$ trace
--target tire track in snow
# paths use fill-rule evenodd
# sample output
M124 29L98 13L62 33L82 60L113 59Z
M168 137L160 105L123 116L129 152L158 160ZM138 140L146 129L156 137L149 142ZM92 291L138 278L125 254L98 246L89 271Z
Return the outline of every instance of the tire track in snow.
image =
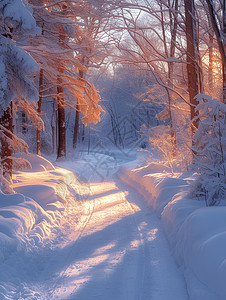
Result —
M102 208L97 208L97 203L98 199L103 198L109 196L101 196L106 193L106 189L101 193L100 193L98 198L95 197L95 188L94 190L94 197L91 199L85 201L87 205L89 202L89 209L88 213L84 214L87 216L81 223L79 227L74 233L70 235L70 242L66 245L71 246L74 244L81 238L82 238L85 231L90 223L92 218L94 214L95 213L102 210ZM62 283L62 278L64 278L68 269L68 267L66 267L60 274L60 276L52 283L51 290L49 290L48 295L48 299L56 299L57 296L54 295L56 290L60 288L64 283L63 281ZM122 203L122 200L117 200L119 201L114 201L114 204L110 203L104 205L105 209L110 207L115 204ZM115 190L115 185L111 185L113 186L108 189L107 190L107 194ZM73 246L70 251L68 253L68 257L70 257L70 252L74 251ZM65 267L67 264L67 259L65 259ZM92 191L89 196L93 196ZM102 183L97 184L101 186ZM73 212L72 214L72 219L73 217Z
M140 266L139 262L137 267L138 267L137 278L136 282L138 286L136 289L139 295L136 296L139 296L135 298L138 300L143 300L142 295L143 295L143 291L145 275L145 262L144 264L145 258L144 240L143 235L140 227L138 224L136 217L136 210L135 210L133 205L125 198L125 201L127 205L128 205L132 212L131 216L133 219L137 229L137 232L139 236L141 251L142 255L141 253L143 259L142 260L141 267ZM140 281L139 277L140 279L141 277L141 283ZM140 267L141 269L141 271L140 271ZM140 276L138 275L142 275Z
M91 219L95 209L95 199L91 202L86 202L89 203L89 211L85 220L83 220L83 221L79 227L75 232L70 238L71 239L71 243L75 243L82 235L87 226ZM61 276L56 279L52 284L51 289L48 293L49 297L51 297L47 299L54 299L54 297L52 297L54 295L56 289L59 285L61 281L61 278L64 277L65 274L67 270L67 268L65 268L65 269L61 274ZM70 252L69 251L68 256L70 256ZM70 250L73 251L73 249ZM66 258L65 261L66 263ZM87 199L86 201L88 201Z
M133 203L139 203L142 212L138 215L133 215L139 222L139 226L137 223L143 242L143 247L146 258L142 285L144 286L142 300L150 299L157 300L164 300L168 299L179 300L187 300L189 299L184 278L182 273L175 262L163 231L161 227L161 220L156 215L153 209L147 203L139 186L139 182L133 181L122 173L123 174L119 174L119 178L118 182L119 186L123 186L128 188L128 191L131 191L132 199L131 199Z
M78 235L74 235L75 242L76 241L85 234L92 235L92 230L95 226L95 232L104 229L100 229L97 221L101 219L105 227L105 228L114 223L118 221L116 215L116 219L114 219L114 209L120 208L122 214L122 218L127 217L136 213L135 208L126 200L125 193L120 190L117 190L117 193L113 193L112 189L110 194L93 199L94 200L91 212L86 221L83 225L82 229ZM128 263L126 266L126 270L123 270L124 278L129 282L127 295L124 299L130 299L142 300L142 293L141 289L143 284L143 274L142 277L142 281L139 280L140 276L140 269L136 253L136 264L138 272L134 272L133 264ZM60 279L65 275L67 275L67 272L70 267L66 268L58 279L53 288L49 299L58 299L56 288L59 292L63 287L65 283ZM118 259L115 259L121 261L121 258L128 256L126 262L129 256L131 259L130 251L131 253L131 244L128 249L123 247L116 255ZM127 234L124 230L128 227L128 223L123 229L117 232L118 236L118 241L127 241ZM135 225L137 233L136 236L140 237L139 229L135 218L133 217L128 219L132 220ZM135 290L136 290L140 297L135 296L135 299L131 291L134 291L134 286L137 286ZM107 221L109 215L111 218L110 223L105 223L105 217ZM73 288L70 293L72 294L76 292L77 288ZM132 278L132 283L130 277L135 275L133 274L136 273L136 279ZM132 266L132 275L129 271L128 273L127 266L129 270ZM131 228L127 233L131 234ZM76 264L72 268L77 269ZM78 269L80 263L78 261ZM140 246L143 241L140 241ZM132 257L135 257L133 252ZM142 253L142 259L143 257L143 251ZM126 220L122 222L127 222ZM136 283L138 282L138 287ZM132 232L134 232L133 228ZM133 238L134 240L134 233Z

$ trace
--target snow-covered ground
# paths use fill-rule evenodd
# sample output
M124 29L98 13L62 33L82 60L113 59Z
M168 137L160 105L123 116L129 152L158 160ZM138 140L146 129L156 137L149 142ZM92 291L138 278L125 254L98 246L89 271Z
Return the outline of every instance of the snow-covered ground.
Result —
M33 169L15 172L13 176L13 187L17 193L13 195L0 194L0 299L68 299L89 300L93 299L126 300L203 300L224 300L225 290L223 284L225 277L224 257L226 243L219 244L225 231L224 211L217 208L210 210L203 207L203 203L185 198L184 194L194 177L180 174L171 175L166 167L159 164L137 167L141 163L140 159L127 163L135 158L135 152L131 152L127 159L118 153L113 155L96 153L84 154L71 161L58 162L55 166L47 160L33 155L27 156ZM217 237L219 249L212 249ZM212 213L216 216L210 224ZM220 227L223 233L218 235ZM112 176L117 170L117 175ZM210 240L213 235L214 241Z
M215 207L205 207L205 200L190 199L188 195L189 184L196 178L195 174L177 173L171 176L166 166L156 163L152 163L133 168L129 165L123 167L119 173L120 179L137 189L144 197L161 219L163 228L178 265L183 271L186 281L189 297L192 300L226 300L226 289L225 285L226 273L226 220L225 216L226 210L224 206L226 199L222 199L221 206Z

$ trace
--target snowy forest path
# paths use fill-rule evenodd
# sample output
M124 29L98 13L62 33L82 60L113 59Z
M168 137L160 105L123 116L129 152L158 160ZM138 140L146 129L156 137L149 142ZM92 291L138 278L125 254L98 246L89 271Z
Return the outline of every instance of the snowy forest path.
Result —
M67 208L61 220L46 240L44 245L39 249L37 244L34 252L15 253L5 265L6 269L11 265L11 270L5 270L9 277L14 275L20 279L16 286L8 281L4 299L30 299L52 300L58 299L89 300L93 299L104 300L187 300L187 293L183 278L172 257L160 225L160 221L155 215L151 208L147 206L143 198L133 189L122 183L118 178L113 181L90 183L90 194L83 204L82 215L78 217L78 207Z

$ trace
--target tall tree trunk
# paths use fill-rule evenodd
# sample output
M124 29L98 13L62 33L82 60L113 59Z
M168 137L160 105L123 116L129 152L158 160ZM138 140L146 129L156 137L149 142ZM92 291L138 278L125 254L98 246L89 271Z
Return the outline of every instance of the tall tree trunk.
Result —
M196 32L197 32L196 43L196 59L197 59L196 63L198 71L198 79L199 89L199 93L203 94L205 93L204 86L203 73L203 69L202 64L203 66L202 60L199 49L199 39L200 27L200 23L197 21Z
M57 159L67 156L66 155L66 137L65 118L65 104L63 92L62 81L60 77L58 79L57 93L58 113L58 140Z
M62 81L62 77L61 75L63 74L64 70L62 66L60 66L59 69L59 74L57 80L57 96L58 116L58 140L57 159L67 156L66 155L66 137L65 118L65 103L63 91ZM64 47L65 34L63 30L63 27L64 26L60 25L59 32L59 46Z
M39 82L39 94L38 107L37 111L40 116L41 113L42 96L43 84L43 69L40 69ZM37 137L37 155L41 156L41 130L37 129L36 133ZM44 22L42 22L42 30L41 34L43 37L44 33Z
M51 122L52 138L52 153L56 152L55 151L56 145L57 136L55 136L56 132L56 122L57 116L56 118L57 108L57 103L55 99L53 101L53 110L51 118Z
M5 138L2 138L1 141L1 150L0 154L1 160L1 164L3 168L3 173L4 177L9 181L12 176L12 160L9 158L7 158L12 156L12 149L9 145L9 144ZM13 132L13 122L12 105L12 101L4 113L0 120L0 124L9 131L12 132ZM4 131L5 136L11 139L12 137L9 133L5 132Z
M213 44L214 40L213 38L213 34L211 31L209 34L209 44L210 42L209 51L209 64L208 68L209 66L208 75L208 83L210 92L209 92L212 97L213 95Z
M187 65L188 87L189 95L191 106L190 105L191 115L191 120L197 116L197 112L195 110L195 106L198 104L195 97L199 92L199 75L197 61L198 63L197 56L197 46L196 25L194 7L194 0L184 0L185 8L186 31L187 47ZM198 126L198 118L192 122L192 134Z
M226 105L226 61L225 46L226 26L226 0L223 0L223 23L222 25L223 29L223 33L222 35L221 30L218 24L218 23L213 5L213 1L209 0L206 0L206 1L208 5L209 13L212 23L213 29L215 33L217 39L219 51L221 56L222 66L222 75L223 89L222 87L223 93L223 103L225 103Z
M25 112L22 111L22 116L21 114L22 120L22 133L25 134L26 134L26 126L25 125L26 121L26 117Z
M174 13L175 11L174 15L169 8L169 12L171 31L171 35L170 54L170 58L174 58L175 54L175 49L177 33L177 29L178 23L177 19L178 9L178 0L175 0L174 7ZM176 147L177 143L176 132L176 126L173 113L172 106L173 102L172 91L168 90L169 106L170 123L171 129L172 152L172 156L175 157L176 155ZM174 70L173 72L174 67L174 63L171 61L172 62L168 62L168 67L169 87L170 85L173 89L174 74ZM170 5L170 1L168 1L169 6Z
M226 66L224 63L222 67L223 79L223 103L226 104Z
M79 127L80 109L78 100L77 99L76 108L76 112L74 128L73 139L73 148L75 149L77 146L78 137ZM82 80L84 76L84 72L80 70L79 71L79 76ZM84 63L84 58L82 58L82 63Z
M73 141L73 148L75 149L77 146L78 135L79 127L79 116L80 118L79 105L79 104L77 99L76 108L75 122L74 126Z
M40 70L39 85L39 95L38 106L37 111L40 116L41 112L42 97L43 81L43 69ZM41 156L41 130L39 129L38 128L36 132L37 136L37 155Z

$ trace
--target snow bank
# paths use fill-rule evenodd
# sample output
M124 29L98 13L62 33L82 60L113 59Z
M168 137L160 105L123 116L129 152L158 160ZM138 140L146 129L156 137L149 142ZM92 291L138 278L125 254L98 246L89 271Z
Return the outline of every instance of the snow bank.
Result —
M35 224L40 224L44 220L51 220L50 216L34 201L28 198L21 194L6 195L2 193L0 195L0 259L2 259L13 250L15 250L19 245L21 241L20 238L28 232L32 230ZM43 231L43 236L45 234Z
M131 185L139 191L145 198L152 207L156 210L158 215L160 216L164 208L175 194L179 192L187 189L189 182L193 179L189 178L184 179L182 178L177 178L182 174L178 174L170 175L170 168L164 165L156 163L152 163L145 166L135 168L131 170L126 166L121 168L121 172L118 173L118 176L124 181Z
M30 164L31 165L31 169L23 169L23 171L30 172L37 172L49 170L55 170L55 168L53 165L53 164L43 157L30 153L19 153L14 155L15 157L20 158L26 159Z
M156 163L151 164L132 169L125 165L118 173L119 178L139 191L150 205L154 208L161 219L164 230L177 262L179 266L183 268L189 295L191 300L226 300L226 288L225 284L226 272L226 207L205 207L205 202L191 199L187 196L188 185L194 180L195 176L188 176L180 174L170 174L168 169L163 165Z
M177 234L177 243L176 248L178 261L182 264L184 262L187 269L187 273L186 275L190 282L191 286L197 284L193 282L198 279L202 284L202 288L205 292L205 298L202 299L214 300L226 300L226 289L225 285L226 273L226 207L204 207L196 210L186 218ZM192 299L201 299L198 295L194 295ZM191 275L194 274L195 278Z
M46 237L51 233L52 227L59 223L62 215L68 207L78 207L80 202L77 196L81 188L81 184L72 172L61 168L56 168L47 160L41 157L31 154L23 154L23 158L28 160L32 168L21 171L18 171L13 174L13 188L16 194L6 195L0 191L0 260L18 248L28 248L28 245L42 244Z

